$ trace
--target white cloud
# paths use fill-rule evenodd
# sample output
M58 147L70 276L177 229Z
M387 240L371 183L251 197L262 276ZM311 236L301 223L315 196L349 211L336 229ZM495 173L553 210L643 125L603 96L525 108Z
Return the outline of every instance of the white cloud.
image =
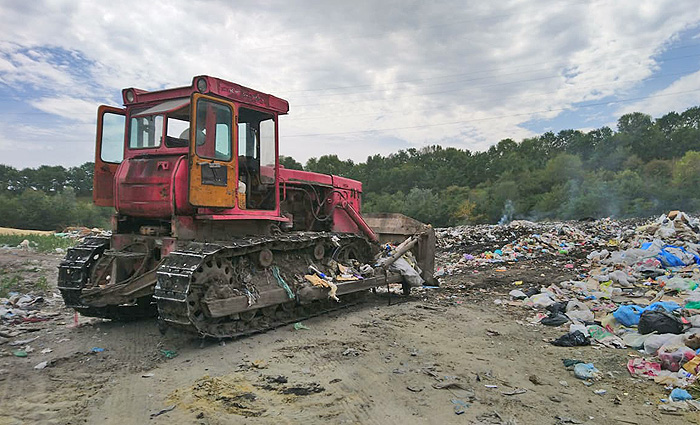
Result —
M667 87L652 94L646 98L637 102L624 105L615 113L619 116L627 113L636 112L642 112L657 117L664 115L669 112L674 111L680 113L690 107L700 105L700 71L694 73L678 79Z
M95 103L118 99L122 87L152 89L189 83L194 74L214 75L287 98L292 112L281 121L281 152L299 160L330 153L360 161L375 153L389 153L401 148L448 142L457 147L481 150L503 138L519 139L533 135L522 124L532 119L549 119L583 101L593 101L626 94L659 69L655 59L680 33L700 23L700 9L695 1L647 0L634 2L533 0L514 2L459 1L435 3L415 1L281 1L241 3L181 0L144 2L29 2L0 4L0 81L9 87L26 82L43 94L27 103L57 116L73 117L72 111L87 112ZM679 98L669 97L664 107L675 109ZM95 137L86 127L85 140Z
M99 104L96 102L68 96L58 96L49 98L42 98L30 101L31 105L42 111L69 119L86 123L90 123L95 121L96 111Z

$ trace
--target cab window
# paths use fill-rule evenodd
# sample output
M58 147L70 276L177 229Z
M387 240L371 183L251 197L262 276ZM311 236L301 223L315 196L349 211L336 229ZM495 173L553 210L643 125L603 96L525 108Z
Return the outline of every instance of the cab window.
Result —
M232 111L229 106L216 103L206 99L199 99L197 102L197 126L195 130L195 151L198 157L223 161L230 161L232 158L232 145L231 141L232 127Z
M130 128L130 139L129 146L131 149L152 148L160 147L163 131L163 115L147 115L145 116L132 116Z

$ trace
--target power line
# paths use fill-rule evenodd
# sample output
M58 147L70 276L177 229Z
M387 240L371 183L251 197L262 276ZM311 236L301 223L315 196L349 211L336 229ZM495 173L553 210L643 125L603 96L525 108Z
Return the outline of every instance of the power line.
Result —
M350 86L344 86L305 90L287 91L281 90L275 92L281 94L290 94L300 92L309 92L355 88L382 86L393 85L449 78L473 75L490 72L499 71L549 64L552 62L547 61L521 65L510 67L501 67L475 71L471 72L416 79L402 80L389 83L379 84L366 84ZM671 48L663 51L667 52L700 46L700 43L693 43ZM672 58L664 59L663 62L699 56L697 55L688 55ZM321 94L314 97L343 95L350 94L358 94L352 92L348 93ZM584 62L581 64L593 64L603 62L609 59L598 59L590 61ZM556 66L548 67L523 72L531 72L542 71L556 68ZM645 49L639 48L637 49L623 49L619 51L625 53ZM517 72L509 74L501 74L498 76L509 75L517 75ZM614 55L618 52L610 52L610 55ZM449 84L452 82L445 82L440 84ZM564 65L567 63L563 61L560 64ZM382 90L384 91L395 89L395 88ZM457 80L457 82L464 81L470 80ZM311 97L312 95L300 97ZM489 78L488 77L479 77L481 78Z
M302 118L294 117L294 122L303 121L316 121L321 119L366 116L375 115L390 116L405 113L402 111L391 110L389 111L376 111L365 113L340 114L321 116L316 116L304 118L304 113L301 114ZM631 83L671 77L688 75L698 70L694 69L675 73L660 74L641 80L636 79L615 81L615 83ZM606 84L601 84L581 86L572 86L564 87L553 91L537 93L536 97L540 97L558 93L571 89L577 89L581 90L611 86L613 83L604 83ZM484 87L482 86L475 86L474 89ZM518 98L522 96L514 96L510 98ZM535 96L527 95L534 98Z
M425 128L461 124L472 122L506 118L532 115L542 113L562 111L570 109L568 106L564 108L556 108L522 113L480 118L443 123L391 128L332 133L320 133L310 134L288 135L284 136L285 138L300 137L331 136L366 133L381 132L399 130ZM581 105L577 105L578 108L587 108L597 106L605 106L613 104L629 102L653 98L670 96L700 91L700 89L693 89L679 92L625 99Z
M483 88L527 82L537 81L563 77L559 74L542 77L534 78L523 80L508 81L483 85L478 85L432 92L402 95L394 97L391 99L402 98L420 97L430 95L452 93L452 92L461 91L477 88ZM386 99L381 98L379 99L346 100L341 102L307 104L293 105L296 107L321 106L338 105L344 105L358 103L373 102L386 101ZM692 57L700 57L700 54L694 54L685 56L667 59L666 62L677 60L686 59ZM486 77L470 80L465 80L461 82L475 81L481 79L489 79ZM328 96L349 95L353 95L351 94L334 94ZM514 73L510 75L518 75L522 73ZM598 62L597 60L592 63Z

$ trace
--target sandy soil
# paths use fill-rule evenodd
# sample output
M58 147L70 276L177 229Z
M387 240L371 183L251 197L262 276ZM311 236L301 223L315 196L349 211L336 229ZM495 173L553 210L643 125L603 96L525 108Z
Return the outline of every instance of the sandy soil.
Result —
M49 290L40 309L60 313L49 321L2 326L0 336L0 424L144 424L298 424L399 424L428 423L483 424L546 424L569 423L612 424L677 424L700 423L699 414L663 415L657 404L668 392L652 382L631 378L624 364L636 351L589 347L563 348L550 345L544 340L562 335L564 329L527 324L535 312L503 302L516 279L534 284L564 280L577 272L557 263L532 260L506 265L504 270L485 267L470 274L444 278L443 288L415 290L410 297L368 294L366 303L303 322L310 329L296 331L290 326L235 341L216 342L200 340L172 331L163 336L158 332L155 320L119 323L80 317L78 327L74 327L73 316ZM28 263L50 275L53 286L60 255L40 255L18 250L4 250L0 252L0 267L16 268ZM588 387L561 363L567 358L593 362L604 376ZM31 347L27 358L12 356L13 349ZM161 350L175 351L177 356L168 360ZM42 369L34 368L44 360L48 366ZM604 396L593 393L604 388Z
M20 229L0 227L0 235L11 235L26 234L30 234L47 235L56 233L52 231L30 230Z

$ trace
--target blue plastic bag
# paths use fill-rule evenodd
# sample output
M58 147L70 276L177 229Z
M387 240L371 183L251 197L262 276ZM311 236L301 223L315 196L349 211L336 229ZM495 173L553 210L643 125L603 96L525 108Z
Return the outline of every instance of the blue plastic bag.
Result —
M644 311L651 310L664 310L669 313L680 308L680 305L674 302L656 302L646 307L642 307L637 305L621 305L616 311L612 313L614 318L621 324L626 327L638 326L641 315Z
M626 327L630 327L638 325L641 315L644 310L645 309L637 305L621 305L617 310L612 313L614 318L621 324Z
M662 247L660 253L655 257L666 267L680 267L686 265L681 259L667 251L665 248L676 248L681 250L682 252L687 253L687 251L682 247L667 244ZM647 250L653 243L647 242L641 245L641 249ZM700 264L700 257L693 255L696 264Z
M670 397L671 401L679 401L692 400L693 397L689 394L689 392L683 389L677 388L676 388L671 392Z
M588 379L592 379L598 376L599 370L591 363L579 363L574 366L574 373L576 378L584 380Z

